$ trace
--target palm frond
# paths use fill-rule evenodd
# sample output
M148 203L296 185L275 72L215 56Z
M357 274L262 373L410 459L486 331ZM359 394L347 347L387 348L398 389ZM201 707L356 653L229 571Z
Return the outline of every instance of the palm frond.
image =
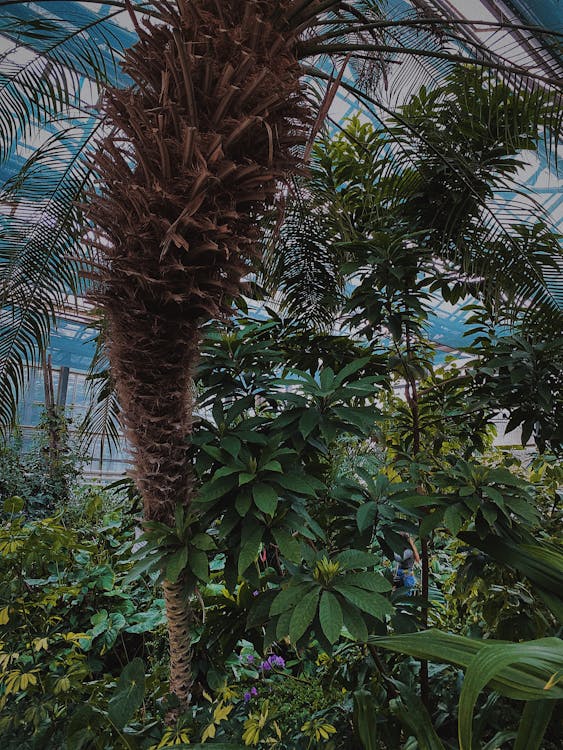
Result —
M331 328L336 311L341 307L344 280L338 266L338 261L331 246L332 234L329 224L321 206L315 205L308 199L298 181L294 181L294 189L288 199L288 205L285 213L282 232L265 230L262 270L259 280L266 285L266 289L290 317L301 321L310 327L321 329Z
M123 432L120 420L120 407L111 374L104 344L105 334L105 328L103 321L99 321L97 327L99 331L96 337L96 350L89 371L87 388L89 400L89 406L78 429L81 447L84 452L91 454L94 447L99 448L99 454L95 457L102 463L106 455L111 456L114 451L119 450L123 440Z
M21 171L1 188L0 201L3 208L0 217L0 313L2 317L0 337L0 427L4 430L13 423L18 398L25 383L26 374L48 342L50 326L55 322L57 308L62 305L69 292L78 293L81 288L80 274L84 266L80 248L85 226L80 201L91 180L90 170L81 159L81 151L100 126L96 120L85 122L82 127L70 126L53 135L28 160Z
M28 3L13 3L0 2L0 7L7 6L0 18L0 35L6 37L6 44L0 58L0 162L7 160L13 152L17 144L30 138L38 127L50 127L50 123L61 115L91 108L99 96L99 87L108 82L126 81L117 66L123 49L134 41L135 36L114 22L113 17L123 12L123 7L111 9L108 15L97 14L78 3L72 3L72 13L63 14L55 3L37 3L37 8L30 8Z

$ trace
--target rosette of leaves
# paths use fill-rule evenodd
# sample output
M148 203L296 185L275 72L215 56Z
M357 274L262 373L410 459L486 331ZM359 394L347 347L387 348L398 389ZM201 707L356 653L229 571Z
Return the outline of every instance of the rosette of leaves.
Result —
M490 533L498 533L514 527L516 523L522 523L527 526L537 524L538 518L534 503L535 490L533 485L517 476L504 467L490 467L480 464L459 460L446 469L435 474L432 479L437 488L445 493L431 513L422 522L421 534L426 533L440 525L445 525L454 536L469 522L473 522L476 531L482 539Z
M134 543L140 547L130 556L134 563L123 581L128 582L134 580L143 573L159 572L159 580L164 579L173 584L179 581L182 574L189 587L193 587L198 580L206 582L209 578L209 565L207 552L216 548L216 544L210 534L201 530L202 525L200 516L193 512L186 512L183 506L177 505L175 509L175 526L169 526L160 522L151 521L144 524L145 531Z
M495 407L508 413L509 418L505 428L505 435L521 427L521 435L513 440L525 446L532 436L541 453L548 448L559 455L563 449L563 421L561 417L563 406L563 338L557 328L524 331L513 335L495 338L485 335L480 327L473 330L480 333L477 346L471 352L481 354L481 359L473 362L477 379L475 396ZM473 316L479 322L479 310Z
M298 649L304 647L314 638L326 652L330 652L345 628L353 639L364 641L393 610L389 601L383 594L391 589L390 583L379 573L372 570L379 562L375 555L359 550L351 549L339 553L332 559L323 551L306 550L304 563L294 570L288 585L276 595L270 607L271 620L266 635L267 640L281 639L288 636L293 646Z
M387 375L363 375L362 371L370 364L371 357L362 357L349 363L336 373L331 367L323 367L315 377L302 370L291 369L285 384L290 385L294 392L292 396L293 407L278 418L278 427L282 427L292 433L298 447L308 441L323 451L321 443L330 444L343 434L365 437L373 431L375 422L380 417L380 412L373 402L380 388L388 383Z
M449 462L444 462L444 468L433 473L429 478L432 491L426 493L414 492L405 485L405 489L395 492L390 500L401 512L420 522L419 532L421 536L427 536L438 527L445 527L456 537L461 530L474 529L482 539L489 534L519 533L518 528L536 526L538 516L534 501L535 491L534 485L517 476L503 466L493 467L450 457Z
M313 540L324 535L307 511L307 504L324 485L301 469L298 453L282 442L281 437L272 427L270 417L245 415L244 417L221 414L215 409L216 424L210 421L202 422L194 440L202 454L195 467L203 474L204 480L196 502L198 508L209 517L217 520L218 537L226 553L225 576L228 589L233 591L240 575L258 586L258 571L254 564L261 548L275 546L284 558L298 562L300 558L300 542L292 535L297 531L301 535Z
M283 373L274 345L267 339L268 324L246 326L243 334L228 333L214 342L210 339L205 362L206 386L199 399L206 415L198 423L192 436L194 466L201 483L196 503L200 512L217 525L218 537L225 550L225 582L232 592L241 576L259 589L260 572L256 563L260 550L272 551L276 557L275 569L280 573L284 560L300 563L300 538L324 540L324 532L313 516L313 511L326 494L326 475L330 468L329 456L332 444L343 436L365 436L373 427L376 411L371 403L379 383L379 376L364 376L369 357L351 361L337 373L327 366L314 376L294 368ZM266 371L277 371L277 378L256 378L259 366ZM209 355L216 347L220 351L217 360ZM255 340L259 346L253 349L246 345Z

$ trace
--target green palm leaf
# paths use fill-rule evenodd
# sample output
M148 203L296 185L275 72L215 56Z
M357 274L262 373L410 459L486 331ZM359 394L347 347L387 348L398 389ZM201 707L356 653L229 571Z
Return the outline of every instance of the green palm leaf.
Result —
M85 227L80 201L91 180L90 171L80 158L83 144L95 135L97 124L89 121L83 128L69 127L54 135L35 152L18 175L3 186L0 197L3 204L11 207L11 214L0 219L0 312L2 319L0 330L0 424L3 429L12 424L18 399L25 382L27 370L36 362L40 351L46 348L51 326L56 323L56 308L62 305L68 293L80 293L81 287L80 274L84 267L81 242Z
M113 21L113 17L123 12L123 4L117 9L112 5L107 16L96 14L77 3L73 3L72 11L65 15L57 12L56 3L36 3L41 11L30 9L28 3L0 2L0 8L5 7L0 18L0 35L6 35L13 43L0 56L0 163L8 158L18 143L31 137L37 127L49 127L54 119L77 108L83 110L94 104L98 96L98 87L109 81L125 80L117 66L123 47L133 42L135 37Z
M99 451L97 457L101 464L105 455L119 449L122 439L122 427L120 421L120 408L110 371L109 365L104 346L104 323L99 323L100 332L96 339L96 350L90 368L88 376L88 388L89 406L78 429L82 450L86 453L91 453L95 444Z

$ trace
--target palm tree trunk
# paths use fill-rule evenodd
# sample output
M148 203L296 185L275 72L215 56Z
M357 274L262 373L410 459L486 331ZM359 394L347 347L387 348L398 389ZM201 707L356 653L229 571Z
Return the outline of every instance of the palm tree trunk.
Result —
M258 218L274 200L283 176L298 169L302 159L295 147L304 144L312 118L300 81L301 72L295 52L295 36L283 24L284 13L303 4L299 0L155 0L162 24L138 26L139 42L125 53L123 68L135 83L128 89L107 89L103 106L112 133L103 140L92 163L99 179L99 194L93 195L89 212L95 230L89 240L99 257L98 285L94 295L108 319L108 344L111 367L135 461L135 478L144 500L145 518L171 524L176 504L191 505L194 490L188 451L192 419L191 380L197 357L200 326L208 320L227 315L257 254ZM182 585L164 584L170 631L171 689L185 705L190 695L190 614L182 597Z
M192 683L193 679L191 665L192 660L191 637L193 619L191 609L186 604L184 592L184 582L182 576L176 583L164 582L163 587L168 624L170 657L170 692L176 695L182 707L190 703Z

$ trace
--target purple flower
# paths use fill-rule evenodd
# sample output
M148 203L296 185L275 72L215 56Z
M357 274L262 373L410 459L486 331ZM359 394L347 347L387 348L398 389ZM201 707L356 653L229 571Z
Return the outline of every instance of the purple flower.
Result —
M244 702L248 702L253 698L251 697L256 697L258 694L256 687L252 687L250 691L245 692L243 696Z
M246 658L247 663L252 663L254 660L254 655L252 654L248 654L247 653Z
M259 590L255 590L252 592L252 596L255 597L257 597L260 593L260 591Z
M260 668L264 671L268 671L276 667L285 668L285 661L282 657L275 654L272 654L265 660L260 664Z

